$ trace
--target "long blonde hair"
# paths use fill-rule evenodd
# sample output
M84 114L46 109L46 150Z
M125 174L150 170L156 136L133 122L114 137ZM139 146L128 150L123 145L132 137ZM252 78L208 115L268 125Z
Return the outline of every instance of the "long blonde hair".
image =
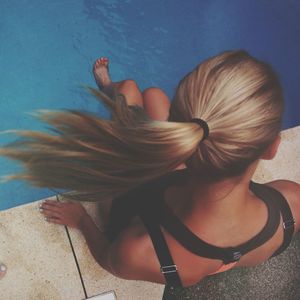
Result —
M59 111L38 111L38 117L52 126L53 133L23 130L15 130L21 139L0 149L0 154L21 162L25 168L23 173L7 176L6 179L25 179L35 186L73 191L68 195L80 201L99 201L115 198L143 183L166 174L184 162L193 174L207 180L214 180L242 174L248 165L259 157L280 131L283 108L283 96L279 80L269 64L258 60L249 55L246 51L227 51L206 60L181 80L171 104L169 122L150 119L141 107L127 105L124 96L119 94L109 97L100 91L90 89L97 99L106 105L112 112L112 120L102 119L94 114L75 110ZM209 137L200 143L203 136L203 129L197 124L189 121L193 118L201 118L207 122L210 130Z

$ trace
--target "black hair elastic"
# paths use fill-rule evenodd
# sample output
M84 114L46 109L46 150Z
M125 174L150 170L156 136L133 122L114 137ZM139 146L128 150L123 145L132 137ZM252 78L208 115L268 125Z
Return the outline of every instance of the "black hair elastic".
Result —
M209 128L207 122L199 118L194 118L189 122L193 122L199 124L202 128L204 132L204 133L203 137L201 141L202 141L208 137L209 135Z

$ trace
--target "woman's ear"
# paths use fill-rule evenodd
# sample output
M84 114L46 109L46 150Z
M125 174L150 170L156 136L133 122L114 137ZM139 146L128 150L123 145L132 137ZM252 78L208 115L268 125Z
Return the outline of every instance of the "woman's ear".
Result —
M261 159L268 160L272 160L275 156L277 152L279 145L281 141L281 138L279 134L278 135L274 141L268 147L261 157Z

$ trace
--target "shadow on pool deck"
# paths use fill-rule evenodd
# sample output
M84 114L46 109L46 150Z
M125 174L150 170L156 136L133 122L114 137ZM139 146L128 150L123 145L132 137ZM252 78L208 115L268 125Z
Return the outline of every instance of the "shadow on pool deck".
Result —
M278 300L300 300L300 233L297 233L289 247L281 254L255 267L249 268L238 268L212 276L207 277L199 283L189 288L177 288L173 290L167 287L164 294L163 300L183 300L187 299L208 300L230 300L252 299L259 300L267 299Z

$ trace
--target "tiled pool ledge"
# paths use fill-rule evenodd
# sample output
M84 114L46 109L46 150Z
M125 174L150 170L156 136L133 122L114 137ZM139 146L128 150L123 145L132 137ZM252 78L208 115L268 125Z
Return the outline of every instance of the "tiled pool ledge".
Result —
M54 300L72 300L83 299L114 290L118 299L157 300L162 298L164 286L144 282L128 281L117 278L106 272L94 261L82 236L77 230L69 229L72 247L65 227L45 222L38 210L38 205L41 201L32 203L3 211L0 211L0 261L7 266L7 273L0 281L0 299L27 300L37 299ZM282 132L282 141L276 158L271 161L262 161L254 177L254 181L263 182L278 179L286 179L300 182L300 126ZM95 204L85 204L89 212L95 217ZM73 246L82 278L81 280L73 253Z

